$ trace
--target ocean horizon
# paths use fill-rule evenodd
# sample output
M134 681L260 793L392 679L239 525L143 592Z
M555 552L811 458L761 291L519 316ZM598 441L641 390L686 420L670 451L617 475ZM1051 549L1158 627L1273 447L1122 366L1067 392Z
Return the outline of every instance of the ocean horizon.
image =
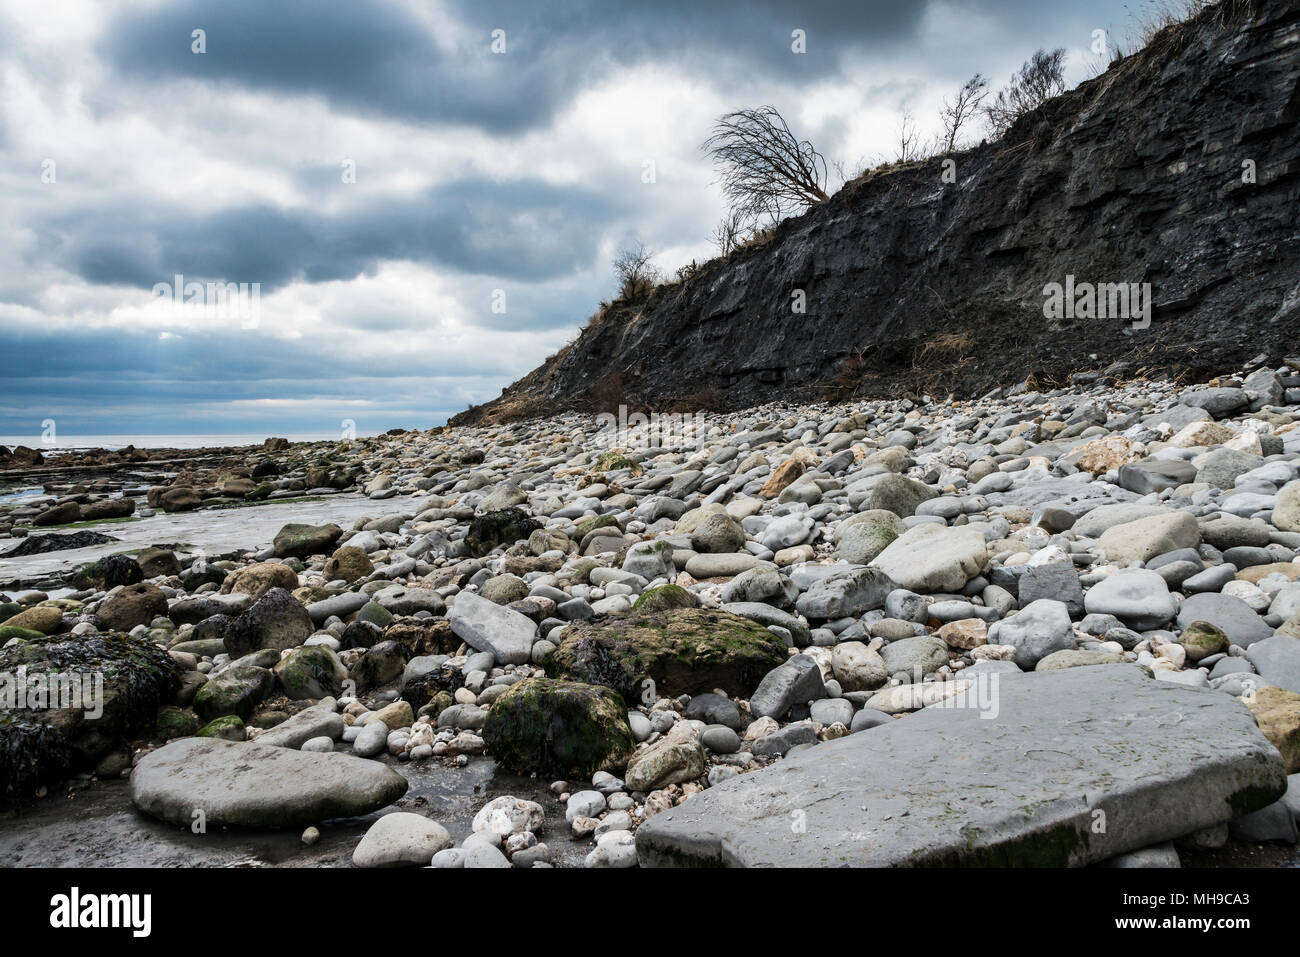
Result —
M21 445L49 454L99 448L112 451L130 446L140 449L172 448L185 449L208 447L235 447L261 444L269 437L281 437L293 442L342 441L339 430L322 432L294 433L257 432L128 434L95 434L60 436L53 440L43 440L39 433L32 435L0 435L0 444L11 448ZM378 433L358 431L355 437L362 438Z

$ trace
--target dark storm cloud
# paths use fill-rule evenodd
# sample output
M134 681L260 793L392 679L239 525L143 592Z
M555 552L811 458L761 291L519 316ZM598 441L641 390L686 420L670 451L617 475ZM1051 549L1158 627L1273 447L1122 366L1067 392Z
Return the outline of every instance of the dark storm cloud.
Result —
M42 246L56 248L56 262L90 282L151 287L178 272L198 280L261 282L265 293L299 278L312 282L348 279L373 271L382 261L403 260L443 266L455 272L531 282L571 274L592 265L601 232L621 210L618 201L587 189L536 182L499 183L467 179L438 186L418 196L384 198L338 214L263 206L224 209L213 213L195 213L182 208L134 203L72 210L51 218Z
M344 110L433 123L462 123L501 133L544 125L584 85L616 67L648 62L673 63L712 76L795 78L832 74L844 50L886 48L916 33L927 4L889 0L847 3L824 0L799 4L771 0L726 4L679 0L651 4L599 2L540 3L463 0L446 7L467 33L457 33L451 50L407 9L389 1L322 3L317 0L227 0L220 5L191 0L143 12L124 12L110 26L101 48L121 72L152 81L164 78L219 81L254 90L319 95ZM791 34L796 28L807 32L807 55L792 55ZM505 30L506 53L491 53L492 30ZM206 53L191 52L194 29L206 31Z

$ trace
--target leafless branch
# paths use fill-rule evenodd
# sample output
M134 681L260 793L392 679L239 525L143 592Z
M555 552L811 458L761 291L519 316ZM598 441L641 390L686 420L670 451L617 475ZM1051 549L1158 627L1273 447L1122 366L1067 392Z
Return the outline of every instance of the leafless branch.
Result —
M827 200L825 160L807 140L799 141L791 132L785 120L773 106L763 106L727 114L721 117L702 147L712 158L733 217L747 226L754 227L766 221L775 222L786 216Z
M988 80L978 73L968 80L957 92L955 99L951 104L945 97L940 113L943 126L944 142L942 152L951 153L957 146L960 135L979 110L983 101L988 94Z

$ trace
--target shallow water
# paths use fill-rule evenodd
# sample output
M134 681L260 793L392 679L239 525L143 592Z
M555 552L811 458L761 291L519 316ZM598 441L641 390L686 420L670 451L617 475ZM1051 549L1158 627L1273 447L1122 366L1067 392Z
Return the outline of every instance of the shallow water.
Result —
M489 800L506 794L539 802L546 812L545 826L538 838L549 846L555 866L579 866L594 845L590 840L574 841L569 837L562 806L547 792L548 781L498 773L493 759L475 756L464 768L449 767L436 760L413 763L382 758L410 781L410 790L392 807L364 817L332 821L318 825L322 838L312 847L303 846L298 829L285 831L217 829L201 835L158 821L134 810L127 780L96 782L82 789L54 788L49 797L0 813L0 858L10 867L176 867L351 866L351 853L371 823L390 810L412 811L430 817L445 826L457 844L470 833L473 816Z
M78 530L93 529L117 539L107 544L10 559L0 558L0 585L28 584L69 571L107 555L162 544L185 544L213 555L238 550L256 550L270 545L276 533L285 523L338 524L346 530L362 517L374 518L399 512L416 512L422 508L423 497L396 497L385 500L372 500L358 493L341 493L304 500L166 514L160 511L150 518L78 526ZM0 540L0 552L16 543L10 540ZM57 528L41 530L56 534L67 533Z

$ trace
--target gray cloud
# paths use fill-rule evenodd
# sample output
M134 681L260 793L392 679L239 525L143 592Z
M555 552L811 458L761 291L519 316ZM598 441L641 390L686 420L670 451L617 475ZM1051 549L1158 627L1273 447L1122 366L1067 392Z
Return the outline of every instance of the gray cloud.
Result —
M439 186L413 197L388 197L337 215L264 206L225 209L205 215L156 203L144 207L120 202L84 209L75 207L53 216L41 232L59 264L92 283L150 287L178 272L198 280L260 282L265 293L298 279L315 282L355 278L392 259L445 266L454 272L533 282L573 273L591 266L600 234L624 208L618 200L587 189L524 181L497 183L481 180L463 180Z
M471 39L446 52L419 19L396 3L320 3L313 0L226 0L219 6L191 0L142 13L123 14L111 26L101 48L122 73L148 80L195 79L283 93L320 95L343 111L385 114L410 121L467 124L501 133L545 125L582 85L618 67L650 61L674 63L711 76L761 74L794 80L833 73L843 51L879 49L905 40L916 32L928 4L880 0L848 3L820 0L793 5L781 0L752 0L739 11L732 5L676 0L656 4L581 1L558 4L464 0L448 5ZM807 32L808 55L792 55L791 34L797 28ZM505 30L506 53L494 55L489 46L494 29ZM206 54L191 52L192 30L206 30Z

